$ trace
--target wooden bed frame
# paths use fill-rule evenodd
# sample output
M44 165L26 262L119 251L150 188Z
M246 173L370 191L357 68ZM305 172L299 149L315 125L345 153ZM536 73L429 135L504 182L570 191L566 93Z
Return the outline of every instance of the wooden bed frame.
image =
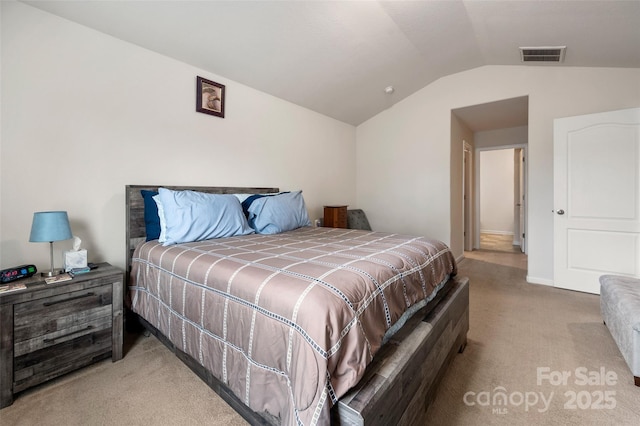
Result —
M453 277L434 299L412 317L378 352L359 383L340 399L332 409L332 425L407 425L426 424L428 408L435 397L437 387L454 355L464 350L469 323L469 286L467 277ZM145 240L144 205L140 190L156 190L161 187L177 190L191 189L202 192L223 194L244 193L248 194L278 192L278 188L203 187L127 185L125 191L126 203L126 225L127 269L126 280L128 284L133 251L140 242ZM127 327L138 321L170 349L204 381L248 422L254 425L278 425L278 419L251 410L222 383L194 359L176 347L155 328L132 312L127 312Z

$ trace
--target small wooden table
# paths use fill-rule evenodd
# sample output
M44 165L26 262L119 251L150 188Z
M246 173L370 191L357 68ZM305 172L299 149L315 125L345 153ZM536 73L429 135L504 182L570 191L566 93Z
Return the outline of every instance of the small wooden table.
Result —
M96 270L75 276L72 280L47 285L39 274L27 279L15 281L14 285L25 284L26 288L0 292L0 408L11 405L16 393L110 356L114 362L123 357L123 271L103 262Z
M340 228L347 228L347 205L334 205L330 206L324 206L324 221L323 226L327 227Z

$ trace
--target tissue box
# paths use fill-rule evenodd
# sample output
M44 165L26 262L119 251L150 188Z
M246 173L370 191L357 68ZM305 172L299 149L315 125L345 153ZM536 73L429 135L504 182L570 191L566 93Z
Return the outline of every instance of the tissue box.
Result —
M86 248L81 250L73 251L65 251L63 254L63 260L64 270L67 272L74 268L83 268L87 266L87 252Z

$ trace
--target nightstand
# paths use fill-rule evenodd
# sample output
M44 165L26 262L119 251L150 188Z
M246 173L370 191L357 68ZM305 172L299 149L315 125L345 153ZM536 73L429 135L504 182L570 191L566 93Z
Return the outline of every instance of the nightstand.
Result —
M16 282L26 284L27 288L0 293L0 408L11 405L15 394L31 387L111 356L113 362L122 359L123 333L123 271L103 262L96 270L75 276L72 280L47 285L39 275Z
M327 227L342 228L347 228L347 205L337 205L333 206L324 206L324 221L323 226Z

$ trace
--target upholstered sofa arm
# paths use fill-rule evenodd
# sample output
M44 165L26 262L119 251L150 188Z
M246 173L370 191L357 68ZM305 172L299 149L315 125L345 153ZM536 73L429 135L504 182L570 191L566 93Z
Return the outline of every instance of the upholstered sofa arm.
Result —
M611 275L600 276L601 292L601 311L603 319L629 367L634 377L635 384L640 387L640 279L630 277Z
M348 209L347 212L347 228L349 229L372 230L366 215L362 209Z

